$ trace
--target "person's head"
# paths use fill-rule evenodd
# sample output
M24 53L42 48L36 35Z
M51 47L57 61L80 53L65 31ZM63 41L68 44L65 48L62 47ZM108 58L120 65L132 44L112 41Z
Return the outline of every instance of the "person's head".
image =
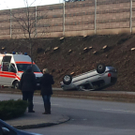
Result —
M26 70L26 72L32 72L32 67L30 66L28 66Z
M48 69L46 68L43 69L43 74L44 74L48 73Z

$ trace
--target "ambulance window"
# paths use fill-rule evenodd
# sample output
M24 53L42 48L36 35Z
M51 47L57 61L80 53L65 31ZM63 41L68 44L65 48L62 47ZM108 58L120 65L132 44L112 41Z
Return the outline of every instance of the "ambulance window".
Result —
M33 67L33 72L42 72L40 70L37 66L37 65L34 64Z
M26 70L28 66L31 66L31 64L17 64L18 71L26 71ZM40 72L39 68L34 64L33 67L33 71L36 72Z
M9 72L12 72L16 73L15 65L12 63L10 63L8 69Z
M3 69L2 67L3 71L8 71L9 63L8 62L4 62L3 65Z
M2 62L9 62L9 64L11 60L11 56L4 56Z

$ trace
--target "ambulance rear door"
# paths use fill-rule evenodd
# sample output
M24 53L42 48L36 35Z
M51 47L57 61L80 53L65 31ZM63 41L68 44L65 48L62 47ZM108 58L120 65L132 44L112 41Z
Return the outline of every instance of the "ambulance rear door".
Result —
M4 56L2 62L2 66L0 74L0 84L2 85L11 86L12 84L12 83L16 77L16 72L15 68L14 68L12 63L10 63L12 56Z

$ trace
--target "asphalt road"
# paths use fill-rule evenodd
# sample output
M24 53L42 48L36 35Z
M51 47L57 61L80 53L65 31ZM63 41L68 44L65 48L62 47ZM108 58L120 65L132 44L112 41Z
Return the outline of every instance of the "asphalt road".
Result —
M41 133L45 135L89 135L118 135L134 135L135 133L135 104L131 103L125 103L109 102L103 101L85 100L71 99L57 98L53 98L52 101L53 113L61 113L65 115L68 115L71 119L69 122L56 126L44 128L26 130L29 131Z
M35 132L44 134L45 135L97 135L134 135L135 133L135 104L133 103L109 102L107 101L85 100L83 99L59 98L54 98L53 96L52 101L52 113L57 113L69 116L70 117L70 121L66 123L55 126L43 128L35 129L27 129L27 131ZM42 100L40 96L34 96L35 111L39 109L43 109L43 104ZM21 98L21 95L9 94L0 94L0 98L1 100L8 99L16 99Z

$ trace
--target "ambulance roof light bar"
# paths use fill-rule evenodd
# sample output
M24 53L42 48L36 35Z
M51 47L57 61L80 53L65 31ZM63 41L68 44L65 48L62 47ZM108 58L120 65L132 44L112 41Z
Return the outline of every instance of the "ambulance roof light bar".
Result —
M20 52L18 52L20 53L16 52L12 52L12 54L24 54ZM25 52L24 55L27 55L27 52Z

